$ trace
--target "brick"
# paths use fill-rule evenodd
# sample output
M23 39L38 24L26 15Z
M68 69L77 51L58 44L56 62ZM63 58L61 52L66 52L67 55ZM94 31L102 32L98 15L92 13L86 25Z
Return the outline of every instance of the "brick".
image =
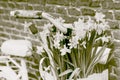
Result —
M34 10L44 11L42 10L44 10L44 6L40 5L34 5L30 4L32 5Z
M7 14L3 14L5 15L2 15L2 19L5 20L9 20L10 18L11 17Z
M39 41L35 41L33 38L33 40L29 40L34 44L32 45L39 46L41 45Z
M18 19L16 17L10 16L9 17L10 21L16 21Z
M15 29L22 31L24 31L24 26L20 24L16 24L15 27Z
M55 12L55 7L53 6L47 6L49 5L45 6L45 11L48 12Z
M0 27L0 32L3 32L4 31L3 27Z
M35 26L36 25L40 27L43 26L48 23L47 21L43 20L36 20L35 22Z
M115 48L120 48L120 42L114 42Z
M21 34L20 35L24 37L28 37L28 33L27 33L23 31L19 33Z
M108 21L109 23L110 28L113 29L119 29L119 23L114 21Z
M25 7L25 10L33 10L33 9L32 5L26 4L22 5Z
M0 7L5 8L9 7L8 6L6 2L0 2Z
M10 3L8 3L9 8L13 9L17 6L12 2Z
M16 35L19 35L20 33L20 32L16 30L12 30L12 33Z
M19 23L23 23L24 25L25 21L28 21L24 18L16 18L16 21ZM29 20L29 19L28 18L28 20Z
M5 28L5 31L10 34L12 31L11 29L7 28Z
M118 3L108 2L106 6L103 7L106 9L114 9L119 10L120 8L119 4L120 6L120 3Z
M20 3L15 3L15 8L18 9L24 9L24 6Z
M91 0L80 0L78 1L85 2L89 2Z
M39 2L44 0L28 0L26 0L30 3L34 4L38 4L41 3Z
M56 13L65 14L67 14L67 12L65 8L66 7L56 7Z
M0 14L9 14L10 10L8 9L3 8L5 9L0 9Z
M12 39L23 39L25 38L17 35L10 35Z
M0 14L0 19L2 19L2 15L4 14Z
M0 21L0 25L4 26L5 27L14 28L15 27L14 24L10 23L11 22Z
M106 2L113 2L113 0L106 0Z
M75 17L70 16L72 17L70 17L66 15L61 15L61 16L65 21L65 23L74 23L72 22L79 20Z
M41 5L46 5L46 0L39 0Z
M0 14L3 14L4 12L4 10L2 9L0 9Z
M0 2L8 2L10 0L3 0Z
M69 6L69 4L70 0L47 0L46 3L49 4L55 4L60 5Z
M68 13L69 15L80 16L81 15L80 12L81 11L79 11L75 8L70 8L68 9Z
M36 39L36 37L32 34L28 34L28 36L32 39Z
M116 20L120 20L120 12L115 12L115 18Z
M57 13L48 13L51 15L57 18L61 17L61 15ZM63 14L62 13L62 15L63 15ZM49 21L48 20L48 22L49 22Z
M4 33L0 33L0 37L9 38L11 37L7 34L5 33Z
M105 14L105 19L113 19L113 15L112 12L111 12L106 11L102 13Z
M115 57L120 58L120 49L118 48L117 50L116 48L114 52L115 56Z
M116 57L115 56L115 60L118 68L120 67L120 58ZM115 72L117 73L120 71L116 72L116 69ZM119 80L119 79L118 78L118 80Z
M115 71L117 75L118 76L120 75L120 66L116 68ZM120 80L120 79L120 78L120 77L118 77L119 79L115 79L118 80ZM119 64L120 64L120 63L119 62Z
M102 4L102 8L105 9L106 9L107 5L108 5L107 2L104 1L100 4Z
M95 15L95 11L91 9L83 8L81 9L82 15L86 15L93 16Z
M78 7L85 6L89 6L90 4L90 2L86 0L84 1L85 0L81 1L80 0L76 1L76 2L75 6Z
M120 40L120 30L114 30L113 33L114 38Z
M29 0L11 0L9 1L21 2L27 2Z
M91 7L100 7L100 1L91 1L89 5Z

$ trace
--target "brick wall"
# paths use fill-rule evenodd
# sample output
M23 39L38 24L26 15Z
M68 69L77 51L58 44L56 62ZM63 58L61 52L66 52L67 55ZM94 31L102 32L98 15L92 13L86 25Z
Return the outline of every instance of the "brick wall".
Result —
M24 32L24 27L23 25L25 21L28 22L32 22L40 29L38 30L42 30L42 26L49 21L42 19L43 20L37 19L23 19L11 17L10 16L9 14L11 10L36 10L43 11L47 12L56 17L62 16L61 17L66 20L66 23L70 23L77 20L79 18L77 17L85 16L89 16L93 17L94 16L96 11L100 11L104 13L106 16L106 20L108 20L111 27L112 35L113 33L114 38L118 40L118 41L113 42L115 43L115 54L117 65L116 72L118 75L118 80L120 80L119 76L120 74L120 41L119 43L120 37L120 1L118 0L0 0L0 44L4 41L10 39L27 39L33 42L34 45L38 44L39 42L37 38L30 33L25 31ZM33 58L28 58L30 59L29 62L32 61ZM29 75L33 76L32 74ZM32 64L31 62L30 66ZM36 67L35 64L34 67ZM33 80L32 78L31 80Z

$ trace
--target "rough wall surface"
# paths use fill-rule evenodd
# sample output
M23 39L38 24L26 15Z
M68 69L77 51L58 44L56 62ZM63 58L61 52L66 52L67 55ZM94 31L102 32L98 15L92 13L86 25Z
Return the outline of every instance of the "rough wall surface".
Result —
M39 42L37 38L30 33L25 31L24 25L23 25L25 21L28 22L32 22L40 29L38 30L42 30L42 26L49 21L42 19L43 20L37 19L23 19L11 17L9 13L10 13L11 10L37 10L47 12L56 17L60 17L59 16L66 20L66 23L70 23L77 20L79 18L77 17L86 16L94 16L96 11L100 11L104 13L106 15L106 19L108 20L111 27L111 30L114 37L114 38L119 41L115 41L115 53L117 65L116 72L118 75L118 80L120 80L120 44L119 39L120 41L120 1L118 0L0 0L0 46L2 42L9 39L26 39L32 41L34 45L38 44ZM31 65L30 71L35 71L32 67L36 68L38 67L36 64L32 63L32 57L28 59L29 64L27 65ZM39 76L37 69L36 71L36 75L34 75L30 73L29 75L33 77L30 79L31 80L35 80L33 78L36 78L36 80L40 80L38 79L37 78L37 73Z

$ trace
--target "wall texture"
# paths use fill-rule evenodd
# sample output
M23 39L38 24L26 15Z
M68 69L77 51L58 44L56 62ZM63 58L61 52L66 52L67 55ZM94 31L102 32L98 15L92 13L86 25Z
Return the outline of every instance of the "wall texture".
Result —
M120 80L120 42L119 43L120 37L120 1L118 0L0 0L0 46L2 42L9 39L26 39L32 41L34 45L37 45L39 42L37 38L30 33L25 31L24 29L24 25L23 25L25 21L28 22L32 22L40 29L38 30L42 30L42 26L49 21L42 19L23 19L12 17L9 14L11 10L37 10L47 12L56 17L60 17L59 16L66 20L66 23L70 23L77 20L79 18L77 17L85 16L89 16L93 17L94 16L96 11L100 11L104 13L106 16L106 21L107 19L109 23L111 28L112 33L115 39L117 40L119 40L114 42L115 46L115 55L117 66L115 69L115 73L116 72L118 76L118 80ZM33 69L33 67L38 69L38 65L31 62L34 60L31 56L31 58L28 58L28 65L29 65L33 66L29 68L29 69L32 73L28 74L32 77L30 80L33 80L33 78L37 78L35 79L38 80L40 79L37 79L38 71ZM37 75L32 75L35 74ZM112 78L111 80L113 80Z

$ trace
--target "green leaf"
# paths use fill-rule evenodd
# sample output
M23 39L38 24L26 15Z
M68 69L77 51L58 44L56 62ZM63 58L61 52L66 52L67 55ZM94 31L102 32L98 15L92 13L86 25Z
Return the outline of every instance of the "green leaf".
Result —
M72 73L69 78L68 80L72 80L73 77L77 75L75 74L78 74L80 72L80 68L76 68Z
M59 73L59 77L61 77L67 74L72 72L74 70L71 69L69 69L65 71L60 74Z

